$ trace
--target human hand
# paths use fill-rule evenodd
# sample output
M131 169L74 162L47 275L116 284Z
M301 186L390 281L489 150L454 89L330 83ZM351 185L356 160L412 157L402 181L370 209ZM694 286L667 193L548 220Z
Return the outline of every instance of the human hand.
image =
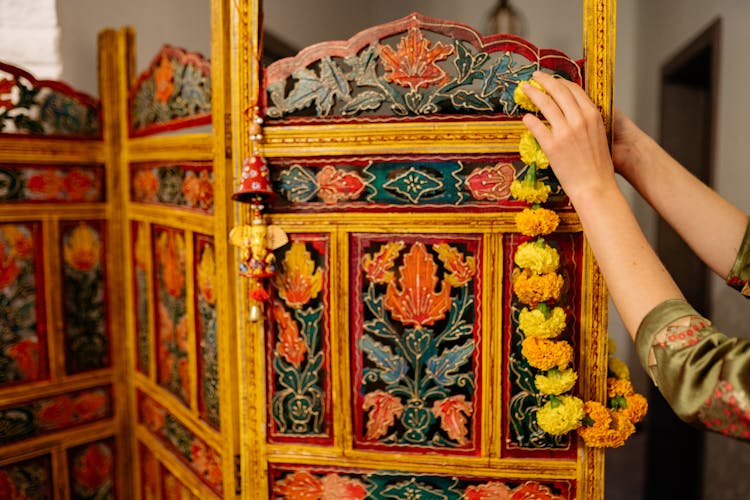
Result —
M549 129L536 115L528 114L523 117L524 124L534 135L547 156L558 179L574 205L579 198L590 192L601 192L616 186L614 179L614 168L608 146L604 125L599 111L579 85L538 71L533 74L533 79L544 87L546 94L528 84L523 87L524 92L537 105L549 124Z
M638 173L639 166L648 164L649 153L644 152L649 143L653 143L653 140L646 134L626 115L617 108L614 109L613 143L612 154L613 162L616 172L632 183Z

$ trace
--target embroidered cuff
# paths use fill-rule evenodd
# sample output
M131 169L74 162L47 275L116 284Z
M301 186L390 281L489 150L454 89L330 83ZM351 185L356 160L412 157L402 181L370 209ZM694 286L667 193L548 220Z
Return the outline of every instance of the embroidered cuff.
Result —
M700 316L684 299L670 299L658 305L646 315L639 327L636 336L636 350L642 365L656 385L658 385L653 372L652 368L655 364L652 348L656 336L672 323L681 318L688 316Z
M750 279L750 223L749 223L742 241L737 257L726 281L728 285L738 290L745 298L750 298L750 286L748 282Z

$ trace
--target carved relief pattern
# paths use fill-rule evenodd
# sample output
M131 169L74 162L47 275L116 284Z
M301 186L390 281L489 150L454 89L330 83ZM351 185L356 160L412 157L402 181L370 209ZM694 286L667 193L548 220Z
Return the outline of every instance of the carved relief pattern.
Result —
M141 423L158 438L205 483L217 494L221 494L223 486L221 465L222 461L220 454L189 429L164 407L149 397L141 394L139 400L139 413Z
M14 66L0 62L0 134L7 133L41 135L80 136L95 138L101 135L99 111L100 107L99 101L90 96L76 91L61 82L36 79L29 73Z
M408 207L483 207L495 210L500 206L513 207L519 203L510 199L510 185L513 180L524 176L526 167L515 154L501 157L479 157L448 160L443 157L427 157L356 160L281 160L271 166L274 191L282 195L274 208L278 210L299 208L304 210L357 209ZM562 192L556 180L545 171L542 178L553 190L551 202L560 202L564 200Z
M154 226L152 240L154 254L157 319L157 379L160 384L185 403L189 403L188 323L186 297L186 244L183 232L175 229Z
M19 499L40 500L53 498L52 485L51 458L48 454L37 458L0 467L0 498L7 499Z
M513 116L520 112L512 94L519 82L530 79L532 72L543 67L580 82L580 66L557 51L540 51L524 40L511 36L501 39L482 39L472 28L415 15L364 31L347 42L324 43L302 52L295 58L284 59L269 66L264 86L267 90L267 116L274 119L310 115L312 107L316 117L373 115L420 116L442 113L500 113Z
M211 120L211 91L210 62L198 53L186 51L176 47L165 45L156 56L147 70L141 74L130 93L130 108L131 130L134 135L140 135L161 130L167 130L201 124L208 124Z
M330 469L277 466L271 469L271 482L272 498L288 500L306 498L382 499L386 498L405 499L468 500L495 499L520 500L563 500L576 498L576 483L568 480L550 481L484 479L475 477L443 476L410 473L406 474L396 472L335 468Z
M181 164L138 165L131 167L131 177L130 181L132 201L141 203L158 204L195 210L204 213L213 213L214 198L213 175L211 162L194 162Z
M150 343L150 337L151 333L149 311L149 291L150 245L148 224L143 222L131 222L131 233L133 237L134 298L135 312L136 346L136 364L139 371L148 375L150 371L151 348Z
M510 353L503 362L504 399L505 427L503 431L506 436L502 441L505 456L518 457L532 456L535 451L545 453L545 457L552 450L558 458L575 457L575 440L568 435L554 436L546 433L539 428L536 419L536 412L546 401L535 387L534 377L541 372L530 366L521 352L522 348L523 332L518 328L519 314L524 306L511 290L512 278L506 280L504 312L505 336L505 352ZM545 241L560 253L560 267L557 272L564 278L564 285L557 305L563 307L568 318L567 327L560 338L569 341L576 349L579 344L580 310L578 291L581 283L581 259L582 247L581 234L553 234L545 237ZM512 256L518 246L530 238L515 234L506 236L504 256L506 254L505 275L512 277L514 266Z
M106 253L104 233L105 221L82 221L75 223L62 223L61 227L63 304L66 357L66 373L72 374L106 367L110 365L110 349L107 311L106 272L104 260Z
M46 398L39 399L25 403L0 408L0 445L26 439L96 421L112 416L112 399L110 390L107 386L93 389Z
M26 166L4 164L0 166L0 202L40 202L49 203L72 202L104 202L104 171L102 166L83 165L74 167L64 167L40 165L36 166Z
M270 434L272 440L287 441L292 439L329 445L332 439L331 428L332 415L331 408L329 298L329 236L306 234L292 234L289 243L276 252L278 267L269 315L271 324L268 350L269 354L270 400Z
M196 235L194 247L196 252L195 289L196 309L196 329L198 342L197 351L199 355L199 410L202 417L217 429L220 427L219 403L219 379L217 333L217 310L215 286L216 269L213 238L202 235Z
M355 235L353 241L352 271L357 277L352 298L352 347L354 359L355 443L358 447L379 449L420 450L430 448L467 454L479 453L481 409L481 327L480 323L482 246L480 236L433 237L393 235L389 236Z
M17 223L13 224L0 224L0 311L4 312L0 316L0 386L13 383L40 380L47 376L47 363L44 288L41 269L43 244L40 235L41 227L39 223Z

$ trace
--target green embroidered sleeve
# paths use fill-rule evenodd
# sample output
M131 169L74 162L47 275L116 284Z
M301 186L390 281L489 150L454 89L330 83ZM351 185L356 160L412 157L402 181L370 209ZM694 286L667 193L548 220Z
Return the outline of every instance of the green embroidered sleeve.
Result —
M707 319L703 318L684 300L669 300L659 305L646 316L639 328L636 339L636 346L641 362L672 408L680 418L696 426L750 441L750 341L728 337L718 332Z
M750 224L748 224L741 246L734 264L727 279L727 284L732 287L735 288L747 298L750 298L750 285L747 284L750 279Z

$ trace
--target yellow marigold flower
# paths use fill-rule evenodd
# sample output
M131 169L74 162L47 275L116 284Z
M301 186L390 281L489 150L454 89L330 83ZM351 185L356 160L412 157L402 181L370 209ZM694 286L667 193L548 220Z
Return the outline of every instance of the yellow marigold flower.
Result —
M519 106L525 110L532 112L538 112L539 108L531 101L522 88L524 84L529 84L538 89L545 92L544 88L540 84L533 80L526 80L519 82L513 94L514 100Z
M514 261L517 266L523 269L528 269L537 274L543 274L550 273L558 269L560 262L560 258L557 250L550 246L541 239L534 242L526 242L520 245L517 249L514 257Z
M572 396L563 396L557 397L553 396L543 407L537 410L536 418L540 428L545 432L552 435L562 435L576 429L581 426L581 422L585 415L583 401L576 397Z
M624 416L608 410L601 403L591 401L584 403L584 410L586 415L583 420L585 426L579 427L577 431L579 435L585 442L587 446L594 447L607 447L612 448L622 446L630 435L636 430L633 423Z
M511 195L514 199L524 201L531 204L538 203L542 203L546 202L551 191L550 187L540 181L536 181L533 185L527 185L523 181L514 180L511 184L510 189Z
M608 337L607 344L607 352L609 357L613 356L616 352L617 347L615 341L610 337Z
M518 299L521 303L534 306L539 303L559 299L564 281L562 277L555 272L540 275L534 274L527 270L514 273L513 280L513 289Z
M527 338L522 341L522 354L526 359L530 366L545 371L555 368L562 370L566 368L573 360L573 347L566 341L555 341L531 337Z
M535 164L538 169L546 169L549 165L549 161L546 155L541 148L533 134L528 129L522 133L519 145L519 151L523 162L528 165Z
M553 369L543 374L536 375L534 380L537 390L543 394L554 395L558 395L571 391L577 380L577 374L573 369L569 368L563 370Z
M643 395L636 393L632 394L632 395L625 397L626 404L626 408L622 409L618 412L625 416L628 420L634 424L640 422L645 416L648 410L648 401Z
M608 359L608 373L618 379L630 380L630 375L629 368L626 363L617 358L611 355Z
M516 215L515 220L518 232L531 237L550 234L556 230L559 224L560 220L559 216L554 211L544 208L539 207L537 208L526 208L521 212Z
M543 309L541 304L535 309L531 310L524 308L519 315L519 327L526 337L551 338L557 337L566 328L566 313L562 308L556 307L547 315Z
M630 396L634 394L634 389L630 381L626 379L618 379L611 377L607 379L607 392L608 398L613 398L617 396L625 397Z

